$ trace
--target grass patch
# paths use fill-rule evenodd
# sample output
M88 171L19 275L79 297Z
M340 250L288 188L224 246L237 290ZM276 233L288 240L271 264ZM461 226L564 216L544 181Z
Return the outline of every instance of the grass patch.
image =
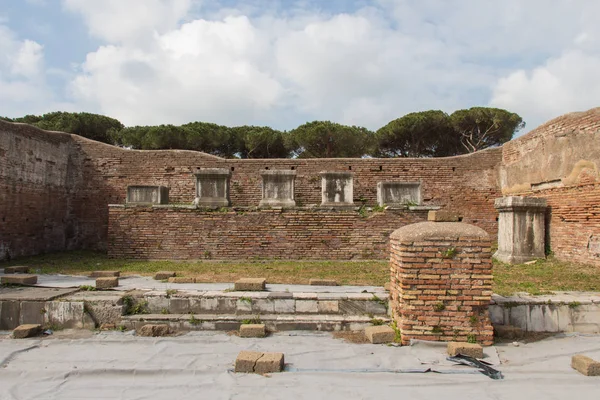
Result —
M183 261L157 261L110 259L103 253L88 251L73 251L21 258L10 262L0 263L0 268L13 265L27 265L44 274L60 273L65 274L84 275L96 270L120 270L123 275L132 274L152 276L158 271L167 270L177 271L178 275L197 278L201 282L232 282L244 277L265 277L269 283L296 284L307 284L310 278L332 279L343 285L359 285L382 286L389 281L389 260L363 261L303 261L269 260L221 261L207 260ZM559 261L552 257L529 265L510 265L494 261L494 292L503 295L510 295L516 292L527 292L534 295L546 294L552 291L600 291L600 277L598 267ZM373 301L382 301L375 297Z
M265 277L269 283L298 284L307 284L310 278L332 279L341 284L383 286L389 279L389 260L363 261L296 261L278 260L224 261L203 260L185 261L156 261L112 259L103 253L80 250L21 258L12 262L0 263L0 267L15 265L27 265L35 269L39 269L41 274L63 274L84 275L97 270L120 270L122 275L133 274L152 276L158 271L169 270L177 271L178 275L198 278L201 282L233 282L244 277Z
M534 295L548 294L553 291L600 291L600 276L598 267L555 260L555 257L549 257L545 260L541 259L530 265L525 264L511 265L500 262L494 260L494 292L501 295L510 295L516 292L527 292Z

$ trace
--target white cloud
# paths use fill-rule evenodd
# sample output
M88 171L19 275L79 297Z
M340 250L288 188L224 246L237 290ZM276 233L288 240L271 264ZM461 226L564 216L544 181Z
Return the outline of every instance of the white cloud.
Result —
M356 2L364 6L348 13L335 12L312 0L293 3L256 0L229 2L226 8L216 0L61 0L66 10L81 16L91 35L104 42L79 64L67 90L78 109L99 112L121 119L126 124L183 123L200 119L229 125L265 123L284 130L315 118L376 128L408 112L438 108L452 113L455 109L489 104L509 109L522 115L530 128L564 112L596 106L600 27L595 18L600 12L600 2L581 0L508 0L501 2L474 0L376 0ZM18 69L24 80L43 73L43 50L38 43L20 41L19 51L12 49L12 66L3 69L13 77Z
M45 106L52 101L52 95L45 82L43 47L38 43L27 39L22 40L17 37L14 32L4 25L0 25L0 115L7 116L18 116L23 115L23 110L27 110L26 113L45 111Z
M81 14L86 22L92 35L112 43L119 42L133 42L147 40L155 32L162 33L175 27L180 20L185 16L191 5L191 0L64 0L63 5L67 10Z
M535 68L530 71L518 70L499 80L494 89L491 105L519 111L530 118L530 129L552 118L568 112L586 110L600 105L600 81L597 77L600 70L600 53L594 54L585 53L580 50L569 50L557 58L550 59L543 65Z

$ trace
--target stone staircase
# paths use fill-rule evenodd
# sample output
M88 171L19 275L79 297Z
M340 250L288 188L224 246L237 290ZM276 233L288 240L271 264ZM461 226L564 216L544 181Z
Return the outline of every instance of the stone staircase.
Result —
M128 295L123 299L127 309L119 324L129 329L137 329L146 324L167 324L176 331L202 330L212 330L229 331L238 329L242 323L263 323L270 331L309 330L329 331L352 330L359 330L376 323L388 323L387 309L388 295L384 290L364 293L342 292L309 293L305 292L244 292L176 290L172 289L165 291L154 291L136 292Z

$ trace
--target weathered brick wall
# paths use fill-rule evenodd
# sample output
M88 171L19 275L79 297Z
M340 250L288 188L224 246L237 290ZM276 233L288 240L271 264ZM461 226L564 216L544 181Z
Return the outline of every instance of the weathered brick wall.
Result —
M296 200L299 207L321 203L321 171L352 171L354 175L354 196L356 203L360 206L360 199L365 199L368 205L375 205L377 181L396 181L421 182L424 204L435 205L454 210L463 217L463 221L478 225L494 236L497 229L496 212L493 205L494 199L500 196L497 177L497 171L501 158L501 149L492 149L465 156L435 159L319 159L301 160L283 159L261 160L243 160L223 159L202 153L189 151L137 151L125 150L80 138L74 137L85 159L83 165L85 178L83 193L89 193L89 207L94 213L83 226L93 225L104 229L109 216L105 204L117 204L125 202L126 187L132 185L162 185L170 188L169 198L171 203L191 204L195 196L195 183L193 172L198 168L226 168L232 171L230 194L233 206L257 206L261 199L261 181L260 171L267 169L293 169L297 172L296 181ZM106 243L105 239L98 242Z
M69 158L70 148L70 136L66 134L45 132L19 124L10 124L0 121L0 260L68 248L71 244L76 227L76 223L71 213L69 201L71 188L67 182L71 167Z
M399 227L426 220L427 211L389 211L373 213L363 216L354 211L278 210L249 211L245 210L222 212L173 207L109 206L109 256L142 259L250 259L269 258L292 259L384 259L389 257L389 234Z
M549 229L547 243L557 258L600 266L600 107L584 112L568 114L550 121L524 136L507 143L503 147L503 161L500 169L502 192L508 195L516 195L547 198L548 204L547 225Z
M558 259L579 262L600 267L600 183L583 183L583 184L540 191L522 193L525 196L546 198L548 203L547 222L547 236L549 249L553 252Z
M390 292L392 313L402 334L402 344L409 344L411 339L417 339L437 341L467 341L474 338L479 343L489 345L493 344L493 329L489 318L488 309L492 293L492 278L491 243L487 234L479 228L460 223L426 222L399 229L392 234L390 239L391 255L390 262L391 284Z

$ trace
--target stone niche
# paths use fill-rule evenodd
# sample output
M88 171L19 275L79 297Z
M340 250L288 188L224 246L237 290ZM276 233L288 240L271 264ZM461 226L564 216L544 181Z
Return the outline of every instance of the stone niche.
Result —
M396 206L417 205L421 204L421 182L378 182L377 187L377 200L380 207L386 205L391 206Z
M231 174L229 169L215 168L200 168L194 173L196 180L196 198L193 203L200 206L209 206L226 207L230 206L230 197L229 193L230 187L230 178Z
M262 199L259 205L261 207L295 207L296 205L294 196L296 171L290 170L266 170L261 172L262 180Z
M127 189L126 204L168 204L169 200L169 188L162 186L128 186Z
M498 249L493 257L503 262L513 264L518 264L545 257L545 214L547 206L546 199L511 196L495 200L495 207L499 211L498 230Z
M321 206L326 207L353 207L353 178L354 174L349 172L321 172L320 174L322 178L322 201Z

